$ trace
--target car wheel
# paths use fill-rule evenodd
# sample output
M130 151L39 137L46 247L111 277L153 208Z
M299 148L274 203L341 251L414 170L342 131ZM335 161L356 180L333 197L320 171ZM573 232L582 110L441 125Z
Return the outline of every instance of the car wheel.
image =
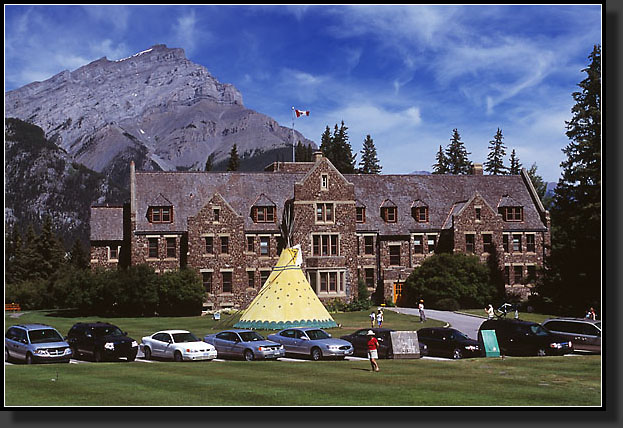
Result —
M174 360L175 362L179 362L183 361L182 355L179 351L175 351L174 356Z
M30 365L33 364L33 358L32 354L28 353L27 352L26 358L25 360L26 364Z
M96 362L100 362L104 359L102 357L101 351L96 349L94 352L94 361Z
M136 355L130 355L127 357L127 361L130 362L131 362L135 361L136 357Z
M311 351L311 356L312 360L317 361L321 359L322 359L322 353L320 349L316 347L314 347Z
M150 348L149 347L145 347L144 350L144 359L149 360L151 360L152 357Z
M537 356L546 356L546 352L545 349L541 348L540 347L537 351Z
M452 358L455 359L462 359L463 355L461 350L457 348L453 352Z
M253 361L254 359L254 355L252 351L247 349L248 350L245 350L243 355L245 360L248 361Z

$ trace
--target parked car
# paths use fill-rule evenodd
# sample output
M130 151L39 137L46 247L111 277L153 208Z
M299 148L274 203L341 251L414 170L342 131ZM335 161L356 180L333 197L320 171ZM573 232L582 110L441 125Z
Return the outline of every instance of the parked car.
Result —
M112 324L103 322L96 322L94 323L77 323L73 325L69 331L67 339L75 357L82 356L88 356L97 362L122 358L126 358L129 361L134 361L138 351L138 343L124 332L118 327Z
M57 330L49 325L39 324L23 324L13 326L8 329L5 335L5 361L20 360L24 361L28 364L37 363L45 363L58 362L69 363L72 356L72 351L69 345Z
M566 337L553 333L537 323L515 319L498 318L484 321L480 326L478 335L479 343L482 343L482 330L494 330L496 335L501 355L536 355L540 356L549 355L561 355L573 352L573 343Z
M353 355L354 349L351 343L345 340L334 338L327 332L319 328L290 328L282 330L277 333L269 335L268 339L282 344L285 348L286 354L294 354L310 356L315 361L328 357L345 358L343 357Z
M217 357L217 352L214 346L201 340L188 331L184 330L164 330L142 338L140 346L143 352L145 359L149 360L153 357L172 359L177 362L185 361L206 360L212 360Z
M248 361L259 359L276 359L285 355L285 350L282 345L271 340L267 340L257 332L251 330L237 329L232 329L204 336L204 341L212 345L216 348L219 357L226 357L243 358Z
M428 355L433 356L446 357L456 359L460 359L468 357L480 357L482 354L478 341L470 338L462 332L453 328L439 327L433 327L429 328L422 328L417 331L418 341L428 346Z
M556 318L543 321L542 326L555 333L568 338L573 344L574 350L578 350L599 353L601 353L601 321L584 318Z
M378 354L380 358L393 358L393 351L391 339L391 332L396 330L384 328L365 328L356 331L348 335L341 336L341 339L345 340L351 343L354 349L353 355L366 357L368 351L367 344L369 337L367 334L369 330L373 330L379 343ZM420 351L420 356L424 356L428 355L428 349L427 345L418 340Z

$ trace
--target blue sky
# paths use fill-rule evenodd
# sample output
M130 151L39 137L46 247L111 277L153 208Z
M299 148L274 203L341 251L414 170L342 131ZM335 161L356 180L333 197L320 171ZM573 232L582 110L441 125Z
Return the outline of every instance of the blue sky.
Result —
M295 128L318 144L324 128L345 121L357 162L365 135L373 137L384 174L397 174L430 169L440 145L446 149L453 129L457 128L473 162L485 163L489 144L498 127L502 129L507 150L506 165L513 147L525 168L537 163L538 172L546 181L558 181L563 149L569 142L565 134L565 121L571 120L572 92L577 90L594 44L601 44L601 5L508 5L488 6L466 5L412 5L378 6L363 5L185 6L5 6L5 91L46 79L63 70L72 70L104 56L112 60L123 58L160 43L184 49L189 59L206 67L220 82L232 84L241 91L245 106L275 118L282 126L292 126L291 106L311 112L309 117L295 119Z

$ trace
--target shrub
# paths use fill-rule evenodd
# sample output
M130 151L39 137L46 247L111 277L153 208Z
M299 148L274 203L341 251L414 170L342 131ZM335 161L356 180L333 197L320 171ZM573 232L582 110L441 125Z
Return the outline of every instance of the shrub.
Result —
M188 269L180 269L182 270L165 273L158 278L158 291L159 301L157 310L160 315L169 316L189 316L200 315L204 296L204 290L201 280L194 270Z
M436 305L436 308L440 310L451 311L455 311L460 309L460 305L459 304L455 299L451 298L443 298L438 301Z
M484 307L496 294L495 285L491 284L489 270L487 266L481 263L477 256L462 254L450 254L442 253L428 258L410 274L405 283L404 292L404 302L407 306L416 307L419 300L424 299L429 306L437 306L439 301L443 299L453 299L462 307Z

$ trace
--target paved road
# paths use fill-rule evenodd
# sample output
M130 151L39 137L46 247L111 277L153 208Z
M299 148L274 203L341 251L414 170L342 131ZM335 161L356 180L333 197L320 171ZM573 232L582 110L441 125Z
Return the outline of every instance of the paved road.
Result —
M486 319L483 317L462 314L449 311L443 311L427 309L425 311L427 318L438 320L448 323L454 328L468 335L470 338L477 339L478 330L481 324ZM417 316L419 317L419 310L415 308L404 308L390 307L386 310L391 310L399 313ZM427 325L424 322L422 326Z

